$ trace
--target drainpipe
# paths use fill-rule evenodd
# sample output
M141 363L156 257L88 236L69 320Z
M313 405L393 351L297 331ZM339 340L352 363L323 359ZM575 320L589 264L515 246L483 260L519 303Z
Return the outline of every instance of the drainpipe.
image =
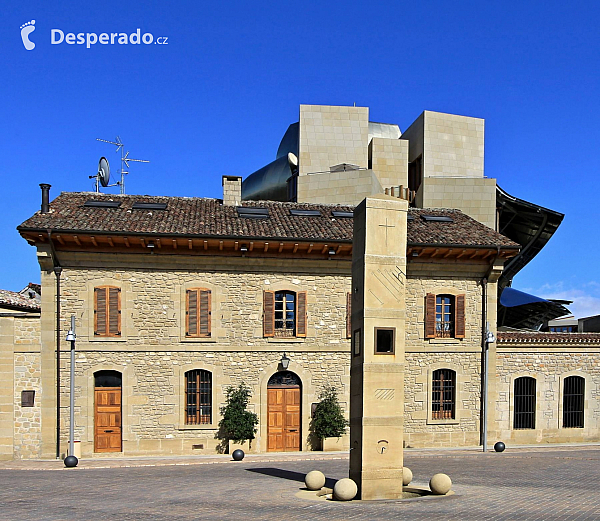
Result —
M487 449L487 437L488 391L488 376L489 354L489 348L487 340L487 279L485 276L482 280L482 338L483 360L482 383L482 400L481 404L482 414L482 441L481 439L483 453L485 453Z
M58 260L52 239L52 229L47 229L48 237L51 250L54 267L54 271L56 278L56 459L60 459L60 358L61 336L60 316L61 310L61 280L62 268Z

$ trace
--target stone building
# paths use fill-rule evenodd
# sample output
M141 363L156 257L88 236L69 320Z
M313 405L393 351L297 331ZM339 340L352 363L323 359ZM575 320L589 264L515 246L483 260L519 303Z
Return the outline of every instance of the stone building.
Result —
M560 222L560 214L508 196L483 174L483 123L481 119L425 112L403 134L397 125L368 122L368 108L301 106L299 122L291 125L281 142L276 160L247 178L223 176L223 200L64 192L49 204L48 185L43 185L42 210L20 225L19 232L37 251L42 281L41 317L26 349L17 350L17 328L3 334L3 372L12 374L10 394L14 429L4 428L1 458L31 458L63 455L67 445L69 371L65 338L72 314L76 319L75 434L85 457L213 453L217 447L215 435L226 388L244 382L253 391L250 406L260 419L251 451L307 450L311 407L325 384L337 387L346 412L349 408L349 377L353 330L351 325L353 225L354 208L363 198L383 193L410 201L406 223L406 274L381 271L365 291L405 283L404 443L411 447L479 445L482 440L482 365L487 331L497 333L498 342L489 344L488 442L537 443L560 441L596 441L600 438L598 357L600 336L589 334L558 343L552 333L497 332L499 297L516 272L538 253ZM25 386L35 390L34 415L27 416L15 393ZM562 313L562 304L544 301L545 317ZM381 236L390 241L398 231L382 223ZM61 379L57 386L57 341ZM535 303L526 316L535 322Z

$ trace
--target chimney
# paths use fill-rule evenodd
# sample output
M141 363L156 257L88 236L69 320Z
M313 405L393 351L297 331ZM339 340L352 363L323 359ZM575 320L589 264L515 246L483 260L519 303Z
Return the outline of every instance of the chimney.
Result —
M232 206L237 206L241 204L241 194L242 176L226 176L226 175L222 177L223 193L223 205Z
M43 183L39 185L42 191L41 213L44 214L49 213L49 193L51 186L50 184Z

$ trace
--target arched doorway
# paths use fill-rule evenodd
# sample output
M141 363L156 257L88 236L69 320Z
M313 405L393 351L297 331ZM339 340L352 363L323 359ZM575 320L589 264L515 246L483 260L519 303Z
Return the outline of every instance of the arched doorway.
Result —
M267 415L268 419L267 428L267 451L279 452L288 451L301 451L301 380L295 373L288 371L281 371L272 375L267 384Z
M122 425L121 421L122 415L121 407L122 387L122 374L117 371L108 370L104 371L99 371L94 374L95 385L94 426L94 452L122 452Z

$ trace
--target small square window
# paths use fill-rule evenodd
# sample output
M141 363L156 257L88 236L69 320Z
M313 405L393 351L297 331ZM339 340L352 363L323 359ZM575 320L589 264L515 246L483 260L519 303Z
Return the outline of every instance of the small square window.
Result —
M395 328L375 328L375 354L394 354L395 336Z
M35 391L33 390L23 390L21 393L21 406L24 407L34 407Z

